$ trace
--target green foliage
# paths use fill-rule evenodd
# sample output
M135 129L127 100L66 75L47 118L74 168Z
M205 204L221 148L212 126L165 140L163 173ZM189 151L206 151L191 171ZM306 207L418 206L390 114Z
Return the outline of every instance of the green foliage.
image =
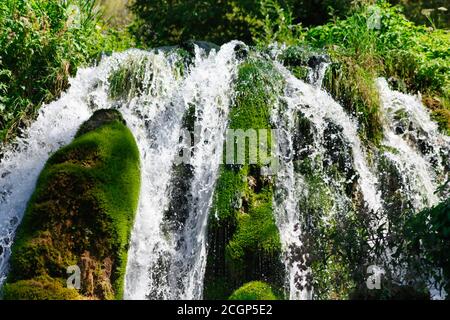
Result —
M439 28L444 28L448 29L450 27L450 23L449 4L447 0L390 0L389 2L393 4L397 4L401 5L404 10L406 17L417 24L428 25Z
M336 64L332 67L325 83L327 87L337 99L342 101L358 118L361 125L361 134L363 138L378 144L382 136L379 112L379 102L377 90L373 81L381 75L404 83L407 90L415 92L421 91L424 96L424 101L431 109L441 128L444 132L448 130L450 107L448 103L448 95L450 91L450 56L449 52L450 34L447 30L430 30L422 26L416 26L402 15L400 8L390 6L382 0L378 6L361 7L345 20L339 20L322 26L316 27L308 31L305 38L307 44L317 48L326 48ZM379 27L375 20L378 15L380 21ZM371 26L370 21L374 21L375 25Z
M134 45L125 31L118 31L103 25L94 9L94 0L70 0L66 1L52 0L47 1L39 0L5 0L0 2L0 142L15 135L22 126L27 124L30 119L34 116L41 103L53 100L68 86L68 77L74 75L78 67L90 63L102 52L122 50Z
M439 283L443 285L447 293L450 289L450 198L432 208L426 209L409 219L406 225L405 233L406 247L409 252L414 253L414 257L421 257L414 261L410 261L422 276L427 275L434 278ZM446 186L448 188L449 181Z
M118 111L100 111L96 112L80 129L74 141L51 156L42 172L18 230L12 250L11 263L11 270L8 276L8 283L12 284L24 279L32 281L16 285L33 285L39 277L66 278L66 268L71 265L79 265L85 277L81 293L86 297L110 299L114 297L121 298L127 257L128 242L137 207L140 185L139 154L136 144L132 135Z
M360 137L368 143L379 145L383 136L381 121L379 96L374 81L379 76L395 79L406 91L422 93L426 105L430 107L434 118L443 132L450 132L449 77L450 73L449 34L448 30L438 30L416 25L405 18L400 7L393 7L384 0L336 1L282 0L201 1L178 0L169 4L163 0L138 1L132 7L137 17L133 29L139 38L149 46L177 43L191 39L204 39L221 44L232 39L242 40L249 44L256 44L263 47L274 42L284 43L291 46L311 47L315 50L326 49L334 63L327 74L325 85L335 98L343 103L351 113L358 118ZM307 70L304 66L290 65L291 70L300 78L305 78ZM417 6L408 1L400 1L407 10ZM301 26L315 26L323 23L327 24L307 29ZM379 16L381 25L376 25ZM330 17L333 21L326 23Z
M233 293L229 298L229 300L275 300L277 299L270 286L263 282L258 281L254 281L245 284L241 287L235 291Z
M221 44L234 39L242 40L249 44L257 44L275 41L288 43L292 40L298 41L302 25L307 26L318 25L326 22L333 17L343 17L353 8L353 1L345 0L334 1L330 0L230 0L225 1L209 0L205 1L185 0L178 0L169 2L162 0L135 0L131 7L137 19L133 22L132 29L142 43L150 47L169 44L174 44L189 40L206 40Z

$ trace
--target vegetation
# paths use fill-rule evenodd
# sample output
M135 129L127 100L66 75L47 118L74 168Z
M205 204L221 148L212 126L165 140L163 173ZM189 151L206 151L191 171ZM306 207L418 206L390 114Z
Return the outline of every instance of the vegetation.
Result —
M119 51L134 46L130 36L124 31L116 30L104 24L95 9L95 2L91 0L70 0L66 1L52 0L5 0L0 2L0 141L5 141L16 135L36 114L41 104L54 100L68 85L68 78L76 73L78 67L92 63L103 52Z
M82 300L83 296L79 295L76 289L69 289L65 287L65 283L61 280L53 279L47 276L41 276L31 280L21 280L14 283L6 285L3 291L3 298L6 300Z
M444 286L445 291L449 293L450 285L450 226L450 198L432 208L426 209L408 220L405 230L405 244L408 250L413 253L414 262L409 261L416 269L418 274L425 276L427 275L437 283L437 287Z
M396 89L412 92L421 91L425 104L429 106L444 133L450 129L450 107L449 103L450 81L450 58L449 51L450 33L445 30L430 30L423 26L416 26L402 15L399 8L383 3L373 7L361 7L347 19L314 28L307 32L305 38L306 43L317 48L326 48L335 63L325 84L335 97L343 102L359 118L363 137L377 144L382 136L379 115L379 106L378 95L374 82L377 77L383 76L398 84Z
M21 224L18 229L11 255L11 268L5 288L5 298L15 299L22 298L32 298L59 299L84 297L108 299L121 298L127 257L128 242L137 206L140 186L139 153L133 137L119 112L114 110L99 110L81 126L74 141L51 156L39 177L35 191L30 200ZM76 264L81 268L82 284L80 295L62 287L61 283L67 278L66 268Z
M273 215L273 181L271 177L261 175L262 161L261 153L258 164L250 164L247 160L244 165L237 165L227 164L222 167L216 189L213 206L210 212L208 236L209 249L205 285L205 298L210 299L227 299L232 292L246 282L256 280L262 280L272 285L277 292L282 290L283 275L283 268L280 257L281 247L278 230ZM233 106L231 110L229 128L234 129L268 129L272 128L270 121L270 110L277 104L277 97L282 87L282 79L269 62L259 59L250 58L240 66L236 87L238 92Z
M235 85L236 93L229 117L229 129L272 129L271 112L283 90L283 78L266 57L277 47L277 59L301 79L306 79L312 65L331 60L322 86L358 120L359 135L373 155L383 150L383 121L376 79L384 76L395 90L420 94L441 131L450 135L450 37L447 1L377 0L172 0L99 1L89 0L2 0L0 4L0 142L8 142L33 120L42 104L56 99L69 85L68 79L81 67L96 63L101 54L138 46L146 48L177 45L176 76L182 76L192 62L192 40L211 41L219 45L237 38L255 47L258 54L242 57ZM139 187L139 154L134 140L119 113L100 111L81 127L72 143L51 156L39 179L14 243L9 277L3 293L6 299L114 299L122 296L128 240L136 209ZM379 178L391 229L386 244L368 247L369 239L382 239L381 230L371 228L375 213L367 214L356 187L358 176L354 169L341 164L354 162L325 153L334 148L351 155L345 143L337 144L340 128L328 127L324 139L325 156L299 155L313 134L307 119L299 114L296 120L298 132L294 133L295 170L305 181L304 192L298 200L301 208L302 248L290 248L292 254L310 253L305 264L313 271L314 279L307 279L307 287L314 287L314 298L371 298L360 286L369 257L378 257L382 247L410 253L407 257L392 254L392 265L406 263L411 267L407 276L435 278L450 293L449 200L415 215L407 198L399 194L401 173L384 156L374 157L380 170L389 173ZM204 294L208 299L268 299L283 298L284 273L279 232L274 219L274 178L261 174L266 156L260 154L256 164L228 164L221 167L208 224L208 250ZM144 54L142 60L130 59L109 76L110 98L118 101L143 93L151 62ZM168 233L182 229L187 218L192 166L182 164L173 167L169 205L164 215L172 223L162 227ZM83 271L83 287L79 292L65 287L66 267L79 264ZM427 296L426 286L406 292L393 284L374 298L391 298L395 296ZM185 114L183 127L192 130L195 122L195 108L193 104ZM196 42L206 49L216 48L213 44ZM350 201L338 202L336 196Z
M258 281L254 281L245 284L234 292L229 298L229 300L276 300L276 297L272 290L270 286L262 282Z

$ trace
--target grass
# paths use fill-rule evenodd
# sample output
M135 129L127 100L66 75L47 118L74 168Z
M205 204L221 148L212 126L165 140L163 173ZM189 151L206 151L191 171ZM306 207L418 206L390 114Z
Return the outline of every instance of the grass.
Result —
M448 115L450 108L448 96L450 91L450 56L449 52L450 34L447 30L435 30L416 25L405 18L398 7L393 7L380 0L378 6L363 6L356 9L352 15L347 18L308 30L305 37L306 42L316 48L326 48L335 64L327 78L325 85L336 98L344 103L346 107L358 117L361 128L360 132L364 140L379 145L382 137L378 92L373 80L380 76L393 79L403 84L396 89L411 92L421 91L424 103L429 107L441 130L448 133L450 128ZM379 27L370 27L369 21L374 13L378 12L380 19Z
M283 42L289 45L280 58L298 78L304 79L306 74L307 58L312 53L327 53L333 62L326 75L324 85L334 98L342 103L346 109L358 119L360 137L367 144L379 147L383 137L379 95L374 81L378 77L384 77L398 84L394 89L410 93L421 92L424 104L429 108L433 117L437 122L442 133L450 134L450 51L450 34L448 30L430 28L416 25L405 18L400 7L392 7L385 1L377 1L376 5L356 5L345 19L337 19L324 25L302 30L298 33L287 34L274 40ZM371 25L374 14L379 16L379 24Z
M67 277L66 268L71 265L78 265L82 271L82 288L80 293L84 298L118 299L122 297L129 238L137 207L140 185L139 153L133 137L118 111L101 111L96 112L80 129L74 141L50 157L38 180L35 191L28 204L23 221L17 231L15 242L12 249L11 268L5 289L10 298L15 298L12 293L22 291L27 285L32 293L38 286L45 287L48 281L64 281ZM51 279L42 283L42 279Z

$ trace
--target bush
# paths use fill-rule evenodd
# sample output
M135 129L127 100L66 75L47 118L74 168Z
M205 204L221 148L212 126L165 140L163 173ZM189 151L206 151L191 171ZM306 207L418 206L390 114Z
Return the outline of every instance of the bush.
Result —
M379 76L395 79L403 83L406 90L415 93L420 90L423 95L425 104L429 106L442 131L450 133L449 103L450 81L450 58L449 49L450 33L445 30L430 30L423 26L417 26L405 18L399 7L392 7L382 0L378 6L362 6L345 20L340 20L308 30L305 36L305 43L315 48L326 48L335 63L327 77L325 84L335 97L344 103L359 119L362 137L377 144L382 137L378 94L374 81ZM370 20L379 17L379 24L371 25Z
M94 9L94 0L70 0L66 1L52 0L3 0L0 4L0 142L13 137L21 126L25 125L35 114L41 103L45 103L57 98L68 85L68 77L74 75L79 67L90 63L104 51L121 50L133 45L130 39L125 32L107 28L103 25Z
M429 279L434 279L438 284L443 285L446 292L450 292L450 198L436 206L425 210L410 218L406 225L405 240L408 251L414 253L413 257L420 257L409 263L424 277L429 276Z

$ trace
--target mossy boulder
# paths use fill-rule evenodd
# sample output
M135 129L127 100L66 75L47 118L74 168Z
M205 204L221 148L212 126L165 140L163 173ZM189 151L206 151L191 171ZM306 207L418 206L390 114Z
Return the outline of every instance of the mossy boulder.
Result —
M245 284L234 292L229 298L229 300L276 300L277 298L269 285L263 282L258 281L254 281Z
M106 299L121 298L123 293L123 285L129 239L137 207L140 187L140 171L139 152L133 136L119 112L115 110L99 110L86 122L80 128L73 142L52 155L38 178L36 188L29 202L22 222L18 229L12 250L10 272L4 290L4 298L9 299ZM66 288L67 268L76 264L81 270L81 288L78 292Z

